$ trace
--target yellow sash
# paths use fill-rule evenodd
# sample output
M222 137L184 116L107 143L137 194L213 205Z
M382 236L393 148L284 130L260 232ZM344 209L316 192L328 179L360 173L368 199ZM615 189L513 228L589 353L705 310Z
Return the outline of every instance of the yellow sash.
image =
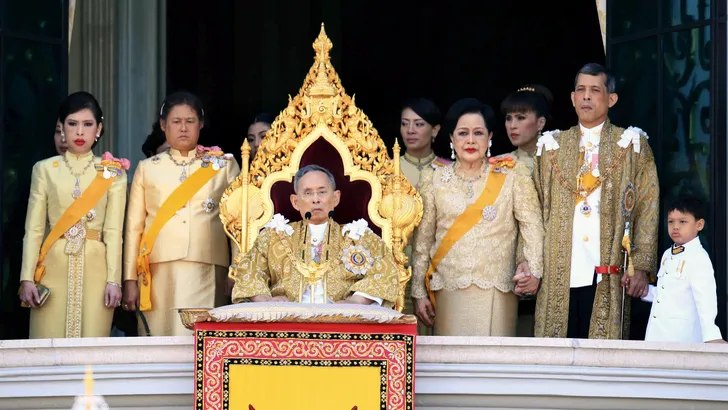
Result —
M142 236L140 244L139 255L137 259L137 274L142 277L140 292L140 310L147 311L152 309L151 298L151 277L149 265L149 255L152 250L157 237L163 227L179 209L187 203L192 197L196 193L218 172L211 166L200 168L191 175L174 190L161 206L157 215L148 229Z
M466 210L458 217L447 231L433 257L429 268L425 276L425 283L429 298L433 306L436 306L435 298L430 283L434 272L440 263L458 240L459 240L477 224L483 217L482 213L484 208L493 204L496 200L500 193L506 178L506 174L499 172L490 172L484 190L475 202L466 208Z
M54 243L63 236L65 232L85 216L96 205L103 195L107 192L115 178L111 177L106 180L103 176L103 172L99 171L94 179L87 189L83 192L81 197L77 198L66 210L52 229L42 245L36 267L34 279L38 284L45 274L46 270L43 264L44 260Z

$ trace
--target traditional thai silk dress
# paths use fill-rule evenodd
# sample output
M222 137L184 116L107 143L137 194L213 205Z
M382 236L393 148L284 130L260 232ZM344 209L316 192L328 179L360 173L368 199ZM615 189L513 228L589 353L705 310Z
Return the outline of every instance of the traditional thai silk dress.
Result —
M519 148L510 153L511 155L516 161L524 163L532 174L534 167L534 161L535 153L530 153Z
M30 321L30 338L99 337L109 336L115 306L109 307L104 306L107 281L120 287L122 272L122 231L126 198L127 175L120 166L103 168L102 159L94 156L92 152L78 157L69 151L62 156L56 156L37 162L33 168L25 228L21 281L36 281L50 289L51 293L44 305L31 310ZM70 227L61 233L48 250L44 260L39 260L45 237L52 234L57 224L65 225L62 217L72 205L81 203L76 197L89 201L89 185L105 175L110 186L98 191L103 194L98 201L89 204L90 209L79 218L66 224ZM37 273L37 266L43 266L44 274Z
M425 175L432 174L436 168L451 164L452 161L436 156L434 152L424 158L418 158L410 155L405 152L400 158L400 169L410 183L418 189ZM405 297L405 302L404 313L414 313L411 298L411 292L412 280L407 285ZM409 260L408 265L411 265L412 259L412 237L410 237L404 251ZM419 334L426 334L428 329L422 325L418 327Z
M175 308L216 307L226 303L224 292L231 256L226 235L219 217L219 202L224 192L241 170L232 155L222 153L218 147L206 148L199 146L197 152L192 152L186 158L177 150L171 149L140 162L135 172L130 192L126 223L124 280L139 280L141 309L147 320L152 336L190 335L191 331L183 327Z
M405 152L400 158L400 168L402 172L408 180L415 188L419 188L420 183L425 175L430 174L436 169L445 165L449 165L452 161L442 158L436 156L434 152L424 158L418 158L410 155Z
M511 281L515 271L516 240L520 228L525 240L524 253L532 271L537 275L543 270L543 230L540 206L535 188L527 167L509 157L501 157L484 166L478 180L467 180L458 175L456 164L441 167L425 178L420 190L424 205L423 219L415 235L412 294L414 298L428 298L427 277L430 272L429 288L431 300L435 300L435 320L434 331L436 335L514 336L516 329L518 298L513 294L514 285ZM446 238L454 238L454 244L448 248ZM467 208L476 211L465 213Z

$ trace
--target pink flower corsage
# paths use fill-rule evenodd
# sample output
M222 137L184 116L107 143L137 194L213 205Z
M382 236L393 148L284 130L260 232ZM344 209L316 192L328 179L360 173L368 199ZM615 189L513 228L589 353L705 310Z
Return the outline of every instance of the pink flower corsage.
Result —
M205 147L199 144L197 148L199 158L201 158L202 162L201 166L204 168L211 167L216 171L227 166L228 162L234 158L231 154L225 154L219 146Z
M130 166L129 160L125 158L115 158L110 152L106 152L102 155L102 159L100 164L95 165L95 167L98 172L102 172L102 174L105 179L109 179L113 176L120 176L123 174L123 170L128 170Z

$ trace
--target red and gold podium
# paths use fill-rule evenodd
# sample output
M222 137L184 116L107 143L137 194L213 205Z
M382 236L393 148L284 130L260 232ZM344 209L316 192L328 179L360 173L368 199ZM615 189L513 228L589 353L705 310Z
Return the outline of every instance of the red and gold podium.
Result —
M305 305L294 303L249 303L224 307L197 314L193 319L196 339L196 409L265 410L277 409L345 410L414 409L414 380L416 321L414 317L376 306L340 305Z

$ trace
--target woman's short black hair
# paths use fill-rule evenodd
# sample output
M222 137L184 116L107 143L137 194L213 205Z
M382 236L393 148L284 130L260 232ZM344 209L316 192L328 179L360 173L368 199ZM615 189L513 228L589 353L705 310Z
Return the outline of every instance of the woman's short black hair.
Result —
M275 119L275 116L269 113L265 112L264 113L260 113L256 115L250 125L257 123L264 123L270 125L272 124Z
M401 112L408 108L410 109L433 127L441 124L441 113L437 105L431 100L423 98L416 98L405 101L403 104L400 111Z
M496 119L494 111L489 105L485 104L474 98L466 98L457 101L450 107L445 117L444 124L445 129L448 135L452 135L454 131L458 121L463 115L472 113L479 114L483 117L488 132L493 132L496 126Z
M146 157L149 158L157 154L157 149L161 146L166 142L166 138L165 134L161 129L159 121L155 121L152 125L152 131L147 137L145 141L142 146L142 150Z
M58 115L58 120L63 124L66 118L70 115L86 109L91 111L97 124L102 124L104 120L102 109L94 96L87 92L82 91L71 94L63 100L59 108ZM105 130L102 128L100 135L103 135Z
M201 100L195 94L184 91L178 91L169 95L164 101L160 109L159 116L160 114L160 119L166 120L169 113L175 106L182 105L188 105L195 111L201 123L205 121L205 115Z
M537 118L543 117L549 120L550 114L550 106L553 100L553 96L549 89L541 85L535 84L531 84L520 88L506 97L501 104L501 111L503 115L515 113L523 113L534 112Z

